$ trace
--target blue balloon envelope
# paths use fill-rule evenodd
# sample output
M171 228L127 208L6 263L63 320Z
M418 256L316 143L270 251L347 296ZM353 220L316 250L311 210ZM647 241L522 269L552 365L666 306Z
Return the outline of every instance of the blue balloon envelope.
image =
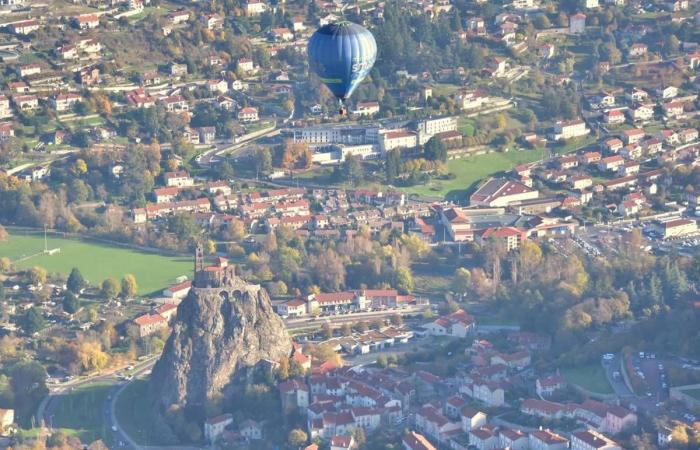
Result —
M307 49L310 67L341 103L349 97L370 71L375 63L377 52L377 46L374 37L366 28L352 22L345 21L322 26L313 34L308 43Z

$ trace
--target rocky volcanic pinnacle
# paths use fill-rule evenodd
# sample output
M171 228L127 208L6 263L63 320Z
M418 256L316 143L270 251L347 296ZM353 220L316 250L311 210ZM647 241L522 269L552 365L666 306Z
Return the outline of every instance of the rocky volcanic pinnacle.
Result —
M172 333L165 346L163 353L153 369L149 388L151 397L161 413L174 404L189 408L200 408L212 394L225 391L227 387L243 384L252 375L253 369L269 362L276 363L290 355L292 346L291 340L281 319L273 310L267 292L258 285L250 285L240 278L234 276L221 287L211 288L192 288L187 298L180 304Z

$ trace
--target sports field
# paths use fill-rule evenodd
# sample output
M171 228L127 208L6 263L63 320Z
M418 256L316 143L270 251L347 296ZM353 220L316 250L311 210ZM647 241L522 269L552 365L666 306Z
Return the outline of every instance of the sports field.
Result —
M110 277L120 279L127 273L133 274L137 281L139 293L143 295L158 291L174 283L176 278L183 275L191 278L193 265L190 258L167 256L87 241L48 236L48 249L60 248L60 252L52 255L43 254L44 244L43 234L35 234L27 235L11 232L9 240L0 244L0 256L8 256L17 268L27 268L40 265L50 273L61 273L68 274L73 267L78 267L85 278L95 285Z
M525 150L521 151L513 151L502 153L492 153L451 160L447 163L449 171L457 177L450 180L432 180L426 185L419 185L401 188L405 191L425 196L440 197L446 196L449 200L462 200L471 186L475 183L489 176L503 171L507 171L519 164L537 161L542 157L542 151Z

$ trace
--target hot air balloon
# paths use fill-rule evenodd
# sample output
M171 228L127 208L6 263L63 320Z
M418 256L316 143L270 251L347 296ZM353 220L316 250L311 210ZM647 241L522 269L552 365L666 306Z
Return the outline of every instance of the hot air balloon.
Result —
M323 25L313 34L308 43L307 49L310 67L339 101L341 106L340 114L345 114L343 104L367 75L375 63L377 51L376 43L372 34L365 28L357 24L347 21Z

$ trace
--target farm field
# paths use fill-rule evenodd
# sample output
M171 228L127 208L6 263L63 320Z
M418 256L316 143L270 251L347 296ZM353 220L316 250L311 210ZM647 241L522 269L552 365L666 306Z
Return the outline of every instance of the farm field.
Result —
M95 285L110 277L120 279L129 272L136 277L140 294L145 295L162 289L175 282L175 278L184 275L191 279L192 264L189 258L183 257L168 256L98 243L48 235L48 249L60 248L60 252L52 255L43 254L44 243L43 234L23 234L11 231L8 241L0 244L0 256L9 257L17 268L43 267L50 273L59 273L68 274L73 267L78 267L85 278Z
M455 179L447 180L433 180L426 185L405 187L401 189L407 192L430 197L446 197L451 200L464 200L464 197L473 184L489 176L512 169L516 165L535 161L540 159L542 155L540 151L522 150L524 151L513 151L502 153L491 153L450 160L447 164L450 172L456 175Z

